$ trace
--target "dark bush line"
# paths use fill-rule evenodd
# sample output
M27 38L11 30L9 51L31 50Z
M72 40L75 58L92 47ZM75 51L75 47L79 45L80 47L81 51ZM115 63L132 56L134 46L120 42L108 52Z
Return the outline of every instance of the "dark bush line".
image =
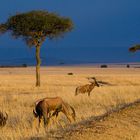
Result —
M27 65L25 64L21 65L0 65L0 68L14 68L19 67L17 68L22 67L27 67Z

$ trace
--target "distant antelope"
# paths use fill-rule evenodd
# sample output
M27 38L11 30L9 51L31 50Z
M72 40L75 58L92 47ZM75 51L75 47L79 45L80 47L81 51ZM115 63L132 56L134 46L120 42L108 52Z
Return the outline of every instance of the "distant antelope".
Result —
M95 77L91 77L93 78L89 78L93 80L94 81L88 81L92 84L87 84L82 86L78 86L75 91L75 96L81 93L81 94L85 94L87 91L89 97L91 92L95 86L99 87L99 86L98 82L97 82Z
M44 124L44 126L48 125L49 121L52 116L56 116L57 117L59 113L59 112L63 112L67 118L71 123L72 119L71 121L72 118L75 122L75 112L74 108L67 103L66 103L62 100L63 99L59 97L56 97L52 98L45 98L41 100L39 100L36 102L35 109L34 108L33 113L36 119L38 116L39 121L39 125L40 127L40 123L43 118ZM53 111L53 112L51 116L51 111ZM72 113L70 112L71 110L72 112Z

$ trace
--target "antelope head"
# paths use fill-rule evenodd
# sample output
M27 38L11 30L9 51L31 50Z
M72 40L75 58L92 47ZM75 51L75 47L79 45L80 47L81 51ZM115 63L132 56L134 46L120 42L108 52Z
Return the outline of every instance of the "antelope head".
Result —
M100 86L97 81L95 77L91 77L87 79L91 80L93 80L88 82L93 83L94 83L95 86L99 87Z

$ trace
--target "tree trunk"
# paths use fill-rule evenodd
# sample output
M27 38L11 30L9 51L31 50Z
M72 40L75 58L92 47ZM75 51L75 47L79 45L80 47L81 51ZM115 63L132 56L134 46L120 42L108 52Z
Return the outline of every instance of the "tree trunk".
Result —
M40 86L40 66L41 62L40 55L40 45L37 45L36 48L36 86Z

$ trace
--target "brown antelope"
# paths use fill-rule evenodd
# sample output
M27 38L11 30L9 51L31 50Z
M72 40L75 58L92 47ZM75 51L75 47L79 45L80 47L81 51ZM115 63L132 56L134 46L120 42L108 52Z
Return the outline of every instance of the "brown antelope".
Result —
M64 113L68 120L71 122L71 117L75 122L75 111L73 107L63 101L62 98L59 97L49 98L48 97L41 100L38 100L35 104L35 110L34 108L33 113L36 119L38 116L39 121L39 125L40 127L40 123L43 118L44 124L44 126L48 125L49 121L52 116L56 116L57 117L59 113L60 112ZM51 116L51 114L52 110L53 112ZM71 110L72 112L72 113L70 112Z
M99 86L98 82L97 82L95 77L91 77L93 78L89 78L93 80L94 81L88 81L92 84L87 84L82 86L78 86L75 91L75 96L81 93L84 94L87 92L89 97L91 92L95 86L99 87Z

